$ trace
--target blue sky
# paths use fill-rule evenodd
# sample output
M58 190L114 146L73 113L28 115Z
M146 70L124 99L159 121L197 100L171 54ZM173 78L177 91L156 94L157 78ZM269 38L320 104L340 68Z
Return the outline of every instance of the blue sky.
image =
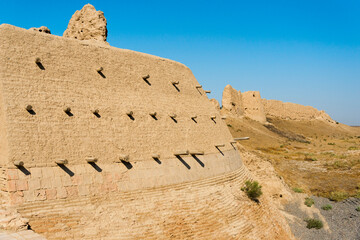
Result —
M0 0L0 23L6 23L25 28L47 26L56 35L62 35L73 13L87 3L93 4L97 10L103 10L108 22L108 41L112 46L139 51L179 61L188 66L205 89L213 90L210 97L220 100L224 87L228 84L241 91L258 90L263 98L279 100L313 106L320 110L325 110L334 120L351 125L360 125L360 1L355 0L341 1L295 1L187 1L41 1L10 1Z

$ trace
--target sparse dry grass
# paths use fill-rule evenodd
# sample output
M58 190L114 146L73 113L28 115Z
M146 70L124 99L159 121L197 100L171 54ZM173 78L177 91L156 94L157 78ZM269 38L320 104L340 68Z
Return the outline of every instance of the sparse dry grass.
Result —
M231 124L233 128L229 128L234 137L250 136L250 140L241 142L244 147L250 151L255 150L257 155L270 161L273 165L278 175L283 177L286 182L292 187L302 186L308 192L316 195L328 197L331 192L343 192L350 196L356 196L357 192L356 186L360 181L360 151L355 151L360 149L360 132L360 128L349 128L347 129L337 128L319 121L306 122L294 121L287 121L274 119L270 122L282 133L279 134L264 127L260 124L251 120L239 121L233 119L226 124ZM295 141L283 136L288 130L292 134L304 136L311 144ZM241 128L241 133L237 132Z
M330 193L328 198L333 201L338 202L342 201L348 198L349 196L349 194L345 192L335 191L337 192L332 192Z

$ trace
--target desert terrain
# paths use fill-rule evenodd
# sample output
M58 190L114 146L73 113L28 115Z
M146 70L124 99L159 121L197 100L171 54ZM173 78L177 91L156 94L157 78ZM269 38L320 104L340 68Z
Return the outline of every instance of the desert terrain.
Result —
M276 119L267 119L270 124L262 124L250 119L244 119L228 118L226 122L234 138L246 136L251 138L246 141L241 141L241 145L248 151L270 162L274 167L278 175L282 177L291 188L297 188L302 190L306 193L326 197L330 197L333 192L341 192L345 196L355 196L359 194L360 172L360 128L347 126L342 124L331 125L320 121L296 121Z
M267 118L268 123L264 124L246 117L242 118L226 117L227 125L234 138L249 137L249 139L238 142L239 147L244 163L263 185L265 194L272 198L277 207L281 209L297 239L358 239L360 235L360 212L356 210L360 205L360 128L347 126L339 123L334 125L319 120L301 121L295 121L276 118ZM305 220L310 218L319 219L324 223L323 229L307 229ZM315 203L309 207L304 204L307 198L312 199ZM331 206L330 210L323 210L324 206Z

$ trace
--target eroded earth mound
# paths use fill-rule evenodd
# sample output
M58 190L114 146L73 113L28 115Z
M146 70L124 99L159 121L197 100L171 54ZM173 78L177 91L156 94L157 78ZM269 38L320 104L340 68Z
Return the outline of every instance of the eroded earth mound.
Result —
M96 40L102 42L106 42L107 36L107 22L102 11L96 11L95 7L90 4L86 4L80 11L76 11L70 20L68 26L63 35L64 37L73 38L80 40Z

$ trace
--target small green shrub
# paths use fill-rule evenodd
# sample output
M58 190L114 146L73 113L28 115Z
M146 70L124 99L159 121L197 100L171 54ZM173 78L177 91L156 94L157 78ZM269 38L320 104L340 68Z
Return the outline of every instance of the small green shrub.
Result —
M314 204L314 200L311 198L305 198L305 200L304 204L309 207L310 207Z
M349 197L347 193L338 191L334 191L336 192L331 192L329 196L329 199L333 201L338 202L342 201L348 198Z
M335 143L333 143L329 142L328 145L335 145Z
M307 157L307 156L303 159L306 161L317 161L317 158Z
M360 206L358 206L355 210L360 212Z
M325 205L321 207L322 209L328 211L326 210L331 210L332 209L332 205L328 204Z
M335 161L332 166L333 166L333 168L337 169L342 168L346 168L347 166L346 162L342 161Z
M245 184L245 186L240 190L244 191L251 200L258 200L258 198L262 195L262 191L261 190L262 186L256 181L246 181Z
M227 124L228 127L232 128L232 125L231 124Z
M293 189L294 192L299 193L303 193L304 192L303 189L295 187Z
M356 146L352 146L347 149L349 150L357 150L358 148Z
M305 226L309 229L313 228L317 229L321 229L323 226L323 224L321 220L315 219L306 219L305 222L307 222L307 226Z
M354 197L356 198L360 198L360 190L357 190Z

